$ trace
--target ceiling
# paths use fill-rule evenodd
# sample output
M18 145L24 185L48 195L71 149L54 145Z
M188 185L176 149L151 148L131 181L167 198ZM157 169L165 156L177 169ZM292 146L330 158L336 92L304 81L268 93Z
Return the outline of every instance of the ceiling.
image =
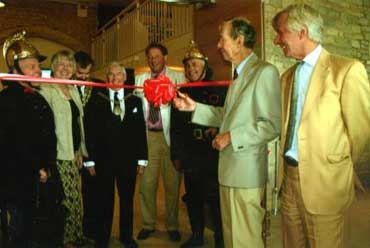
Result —
M54 2L69 3L76 4L95 5L96 3L113 6L118 6L123 7L127 6L131 3L135 1L133 0L47 0L45 1Z

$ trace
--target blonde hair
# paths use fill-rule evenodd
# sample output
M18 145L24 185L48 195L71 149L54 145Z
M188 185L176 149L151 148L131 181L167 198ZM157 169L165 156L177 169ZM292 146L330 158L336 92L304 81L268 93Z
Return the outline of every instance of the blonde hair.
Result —
M300 32L303 28L307 28L308 32L308 37L312 40L316 42L321 43L323 38L323 26L324 22L320 14L315 9L310 6L306 4L294 4L290 5L275 15L272 21L272 25L276 30L278 26L278 21L282 14L287 14L286 27L287 25L288 30L296 32Z
M59 63L62 58L64 58L71 62L72 62L73 70L73 75L76 71L76 62L73 53L69 51L65 50L61 50L53 55L51 59L51 68L54 73L55 69L55 66Z

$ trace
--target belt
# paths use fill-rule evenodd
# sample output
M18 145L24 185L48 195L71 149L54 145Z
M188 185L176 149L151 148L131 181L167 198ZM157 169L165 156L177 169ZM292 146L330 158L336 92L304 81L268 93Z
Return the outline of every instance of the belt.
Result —
M298 165L298 161L297 161L293 158L289 156L284 156L284 159L286 163L290 166L292 166L297 167Z
M193 129L193 137L198 140L203 140L204 138L203 129L197 128L195 129Z
M164 130L162 129L148 129L148 131L153 132L161 132Z

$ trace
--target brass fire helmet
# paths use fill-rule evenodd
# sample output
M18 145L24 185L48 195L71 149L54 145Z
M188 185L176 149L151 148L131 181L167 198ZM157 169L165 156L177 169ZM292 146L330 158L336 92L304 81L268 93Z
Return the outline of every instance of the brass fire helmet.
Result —
M202 54L198 48L196 43L192 40L191 40L187 50L185 53L182 63L185 64L187 60L192 59L200 59L205 61L206 63L208 60L208 58Z
M29 58L35 58L39 60L40 62L45 61L46 57L42 55L40 55L39 51L30 43L25 38L26 33L27 32L24 31L16 33L11 37L9 38L4 42L3 49L3 55L5 60L8 67L9 68L13 68L14 66L14 61Z

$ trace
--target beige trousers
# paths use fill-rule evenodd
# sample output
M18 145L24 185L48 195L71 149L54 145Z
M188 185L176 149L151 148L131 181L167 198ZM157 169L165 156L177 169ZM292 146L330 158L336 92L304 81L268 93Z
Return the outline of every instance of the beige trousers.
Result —
M345 213L337 215L317 215L309 213L305 208L302 198L298 169L297 167L290 166L286 166L285 170L283 186L282 185L281 207L283 230L283 240L285 248L303 248L307 247L314 248L342 248L346 247L345 243L346 239L344 228L344 222L347 215Z
M261 206L264 193L264 189L262 188L249 189L243 188L233 188L220 185L220 197L223 233L225 248L263 248L264 246L262 235L262 224L264 219L265 211Z
M175 169L170 158L170 149L165 140L163 132L156 132L148 131L148 154L149 158L148 165L144 170L144 172L141 177L140 194L140 205L142 217L142 228L151 229L155 229L157 212L157 194L159 173L161 173L163 179L165 191L166 223L167 230L178 230L178 206L179 202L180 174Z

